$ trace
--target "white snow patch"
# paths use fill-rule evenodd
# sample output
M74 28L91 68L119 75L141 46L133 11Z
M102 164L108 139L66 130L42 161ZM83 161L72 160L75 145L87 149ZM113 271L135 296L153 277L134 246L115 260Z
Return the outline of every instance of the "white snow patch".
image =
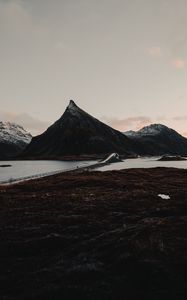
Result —
M14 123L6 122L0 122L0 142L5 142L11 144L18 144L21 142L28 144L31 140L32 138L31 134L26 131L23 127Z
M138 133L132 130L127 131L122 133L125 134L127 136L137 136Z
M144 135L155 135L160 133L165 127L164 125L160 124L151 124L151 125L143 127L142 129L138 131L139 134Z
M158 194L158 198L159 197L165 200L171 199L170 198L170 196L168 195L162 194Z
M113 158L119 159L119 154L116 153L112 153L111 155L104 160L103 159L102 163L106 163L112 159Z
M130 136L140 137L142 136L157 135L161 133L165 130L170 131L168 130L172 130L164 125L160 124L152 124L147 126L146 126L141 129L137 131L132 131L132 130L124 132L125 135Z

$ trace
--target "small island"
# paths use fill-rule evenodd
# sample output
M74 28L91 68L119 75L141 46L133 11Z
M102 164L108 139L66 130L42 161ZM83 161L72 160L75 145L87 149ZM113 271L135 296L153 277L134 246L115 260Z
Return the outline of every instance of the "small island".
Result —
M6 164L2 164L4 165L0 165L1 168L12 167L12 165Z
M160 161L183 161L187 160L186 157L176 155L174 156L170 155L172 156L168 155L165 155L163 156L157 160Z

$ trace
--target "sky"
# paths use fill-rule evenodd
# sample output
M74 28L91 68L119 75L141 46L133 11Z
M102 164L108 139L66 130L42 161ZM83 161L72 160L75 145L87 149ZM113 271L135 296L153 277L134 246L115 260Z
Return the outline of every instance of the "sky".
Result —
M182 134L187 135L187 0L181 0L17 0L0 0L0 120L16 122L22 125L34 135L41 133L62 115L70 99L74 100L80 107L102 121L121 131L136 130L151 123L161 123L173 128Z

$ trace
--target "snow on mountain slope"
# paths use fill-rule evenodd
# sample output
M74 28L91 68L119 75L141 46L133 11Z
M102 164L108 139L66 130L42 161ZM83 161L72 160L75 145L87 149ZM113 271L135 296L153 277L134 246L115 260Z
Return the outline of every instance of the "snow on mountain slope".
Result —
M156 156L169 154L174 155L187 156L187 139L174 130L164 125L160 124L153 124L144 127L138 131L129 131L124 133L134 144L134 146L138 155L154 155Z
M132 136L136 136L137 134L137 132L132 130L130 130L122 133L125 135L131 137Z
M168 131L173 130L169 128L164 125L160 124L151 124L151 125L143 127L143 128L138 131L139 134L144 135L155 135L159 134L164 131L170 132Z
M164 132L170 133L174 132L174 130L167 127L167 126L160 124L153 124L146 126L141 129L137 131L132 131L132 130L124 132L125 135L128 136L141 136L152 135L152 136L160 134Z
M30 133L29 133L21 126L14 123L6 122L0 122L0 142L3 143L14 144L19 145L20 143L23 144L27 144L31 141L32 137Z

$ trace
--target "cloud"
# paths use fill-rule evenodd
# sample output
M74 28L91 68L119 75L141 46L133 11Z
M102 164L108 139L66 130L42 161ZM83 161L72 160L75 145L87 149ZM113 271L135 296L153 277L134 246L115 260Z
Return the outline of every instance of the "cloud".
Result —
M12 122L20 125L24 127L24 129L28 130L32 135L36 135L40 134L44 131L46 130L49 125L49 123L45 121L42 121L38 119L33 117L26 113L20 113L20 114L12 112L4 112L0 111L0 121L7 122Z
M109 125L114 128L123 132L129 130L138 130L145 126L150 124L151 123L151 119L148 117L143 116L140 116L136 117L131 117L123 119L113 118L111 118L103 117L103 120Z
M147 51L148 54L153 57L161 57L162 56L162 52L160 47L150 47L152 48L148 48Z
M171 128L172 128L187 138L186 126L187 116L185 115L183 116L172 116L174 117L162 116L156 117L152 119L146 116L141 116L125 118L126 119L111 118L103 117L104 122L108 124L110 126L122 132L129 131L127 130L132 130L136 131L142 128L151 124L158 123L160 123ZM180 125L179 121L180 122L182 123Z
M186 63L183 59L179 58L174 58L171 62L172 66L177 69L184 69L186 64Z
M177 116L172 118L174 119L172 120L179 121L187 121L187 116Z
M184 69L186 65L186 64L185 60L181 58L181 57L176 54L173 53L172 57L171 55L169 59L171 65L176 69ZM146 53L150 56L155 58L159 58L159 57L163 56L163 54L161 49L158 45L157 47L153 47L147 48ZM167 58L167 56L169 55L165 55L166 60Z

